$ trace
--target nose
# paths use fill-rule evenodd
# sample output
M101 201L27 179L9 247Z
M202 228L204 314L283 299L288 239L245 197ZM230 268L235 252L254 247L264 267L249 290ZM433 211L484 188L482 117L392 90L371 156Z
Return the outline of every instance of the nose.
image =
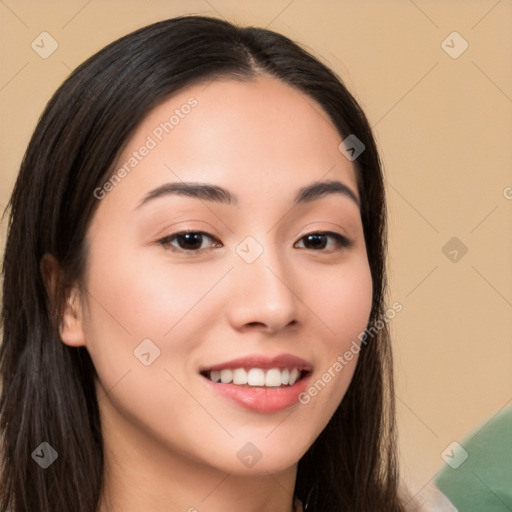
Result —
M248 263L241 258L236 263L234 271L231 276L231 299L228 303L227 310L228 319L233 328L238 330L257 329L270 334L298 324L300 320L299 316L302 304L297 289L297 283L292 284L292 269L283 264L276 255L272 255L270 250L266 249L254 262Z

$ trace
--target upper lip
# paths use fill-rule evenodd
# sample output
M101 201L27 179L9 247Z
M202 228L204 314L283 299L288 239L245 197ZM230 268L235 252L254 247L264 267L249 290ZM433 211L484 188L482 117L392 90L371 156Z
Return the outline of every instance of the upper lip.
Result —
M260 354L253 354L210 366L201 368L200 372L209 371L219 371L225 369L250 368L254 368L269 369L273 368L284 369L291 369L296 368L300 370L312 372L312 364L305 360L291 354L282 354L272 357L267 356Z

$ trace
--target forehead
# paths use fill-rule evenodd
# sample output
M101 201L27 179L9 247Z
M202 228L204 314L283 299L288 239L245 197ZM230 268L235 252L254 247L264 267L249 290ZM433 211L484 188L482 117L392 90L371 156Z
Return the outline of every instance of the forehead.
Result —
M154 108L139 125L120 157L114 170L125 169L123 181L106 198L113 200L122 193L125 201L134 204L149 189L167 182L192 181L215 183L229 189L235 189L239 197L253 200L263 194L269 200L294 194L300 187L322 179L339 179L357 192L357 183L353 164L342 155L338 148L342 138L323 109L310 97L274 78L263 76L253 80L241 81L229 79L211 81L183 89Z

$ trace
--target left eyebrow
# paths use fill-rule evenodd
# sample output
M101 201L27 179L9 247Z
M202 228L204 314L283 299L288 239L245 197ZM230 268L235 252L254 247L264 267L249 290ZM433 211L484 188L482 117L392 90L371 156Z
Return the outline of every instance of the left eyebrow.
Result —
M231 192L217 185L189 182L175 182L162 185L158 187L146 194L137 208L150 201L157 198L168 195L173 195L186 196L208 201L212 201L220 203L238 205L238 200L237 196ZM334 181L321 181L313 183L300 189L294 199L294 204L299 204L313 201L330 194L341 194L355 202L358 207L360 207L360 202L358 197L352 189L339 181Z
M338 181L321 181L309 185L300 189L294 201L295 204L312 201L330 194L336 194L336 193L344 195L354 201L359 208L360 206L360 202L358 196L346 185Z

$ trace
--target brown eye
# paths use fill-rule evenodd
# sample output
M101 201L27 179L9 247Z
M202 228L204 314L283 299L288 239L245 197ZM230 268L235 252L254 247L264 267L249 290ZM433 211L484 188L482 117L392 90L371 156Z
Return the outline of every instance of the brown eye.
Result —
M212 236L204 232L197 231L190 231L186 232L182 232L173 234L158 241L163 247L179 252L198 252L211 247L212 245L208 243L208 241L213 242L213 246L220 246L220 243L215 244L216 239Z
M338 248L339 249L349 247L353 243L342 235L334 232L318 232L305 235L298 243L303 240L303 246L302 248L315 250L334 249Z

